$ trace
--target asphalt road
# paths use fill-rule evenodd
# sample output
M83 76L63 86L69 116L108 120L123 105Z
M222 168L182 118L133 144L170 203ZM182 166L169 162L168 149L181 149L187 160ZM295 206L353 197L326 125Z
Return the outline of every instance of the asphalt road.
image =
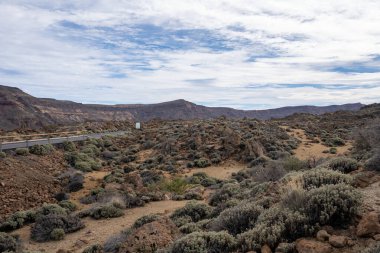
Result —
M83 135L64 137L58 137L50 138L38 139L19 141L10 142L6 142L0 143L0 150L6 150L20 148L27 148L35 145L56 144L62 143L66 141L73 141L71 142L81 141L93 138L98 139L104 136L117 136L124 135L128 133L127 131L116 131L118 132L96 133Z

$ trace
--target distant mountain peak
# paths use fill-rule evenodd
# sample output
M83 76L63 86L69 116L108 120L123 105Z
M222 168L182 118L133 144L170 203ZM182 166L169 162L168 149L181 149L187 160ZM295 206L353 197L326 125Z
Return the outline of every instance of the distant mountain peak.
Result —
M89 105L67 101L48 99L36 98L15 87L11 87L0 85L0 129L10 130L18 128L37 128L43 126L55 124L69 124L82 123L88 121L145 121L157 118L169 120L176 119L206 119L218 117L223 115L230 118L241 118L245 117L261 119L280 118L288 116L297 113L322 114L328 112L334 112L340 110L347 110L352 111L359 110L363 105L359 103L318 107L319 106L296 106L265 110L240 110L224 107L210 107L198 105L184 99L179 99L171 101L154 104L135 104L113 105L99 105L93 104Z

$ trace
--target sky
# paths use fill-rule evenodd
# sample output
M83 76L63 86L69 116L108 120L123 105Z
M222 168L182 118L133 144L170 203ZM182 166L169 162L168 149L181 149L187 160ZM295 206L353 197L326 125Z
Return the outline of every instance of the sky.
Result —
M380 102L380 0L228 0L64 0L0 0L0 84L18 87L37 97L48 97L86 103L112 104L153 103L181 99L208 106L226 106L241 109L262 109L296 105L325 105L361 102L366 104Z

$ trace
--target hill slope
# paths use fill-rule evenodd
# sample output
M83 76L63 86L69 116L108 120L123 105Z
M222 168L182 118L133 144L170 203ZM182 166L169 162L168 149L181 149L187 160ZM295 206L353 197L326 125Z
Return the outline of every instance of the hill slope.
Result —
M147 121L155 118L168 119L203 119L219 117L223 115L230 118L242 118L244 117L262 119L281 118L297 113L321 114L341 110L359 110L363 105L359 103L352 104L325 106L326 107L308 106L303 106L287 107L265 110L239 110L223 107L208 107L199 105L183 100L178 100L156 104L138 105L91 105L52 99L36 98L24 92L17 88L0 85L0 128L6 130L10 130L18 128L38 128L43 126L59 124L70 124L81 123L91 121L123 121L128 120Z

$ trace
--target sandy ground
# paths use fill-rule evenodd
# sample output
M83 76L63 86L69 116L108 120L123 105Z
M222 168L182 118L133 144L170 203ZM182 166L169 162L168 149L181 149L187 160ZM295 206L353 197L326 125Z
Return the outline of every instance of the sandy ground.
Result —
M300 129L291 129L290 135L294 136L295 137L301 141L301 142L299 146L295 151L294 149L295 155L296 157L302 160L306 160L310 158L323 158L336 156L345 154L346 153L350 151L348 150L352 147L352 143L348 142L345 146L339 147L337 147L337 154L323 153L324 150L329 150L327 149L331 148L326 146L321 143L312 143L310 139L308 139L306 135L304 130Z
M208 176L223 180L231 178L231 173L236 173L241 170L247 167L246 166L246 165L239 163L235 161L228 161L216 166L212 166L204 168L196 168L192 169L185 173L185 175L190 176L191 176L195 173L199 172L203 172L207 174Z
M102 244L112 235L116 234L129 227L139 218L145 215L156 213L168 214L179 208L183 207L187 201L174 201L168 200L166 201L152 202L143 207L127 209L124 216L112 219L96 220L89 218L84 219L85 228L75 233L67 234L64 240L60 241L54 241L42 243L37 243L30 240L30 225L15 231L12 233L20 235L21 239L24 243L25 250L46 252L51 253L55 253L60 249L71 250L76 253L81 252L87 247L97 243Z

